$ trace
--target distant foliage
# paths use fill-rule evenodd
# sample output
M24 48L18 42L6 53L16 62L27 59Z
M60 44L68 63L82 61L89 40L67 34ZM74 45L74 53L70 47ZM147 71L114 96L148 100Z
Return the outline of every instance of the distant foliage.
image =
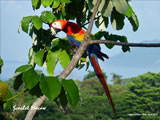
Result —
M121 80L122 76L120 75L118 75L114 73L112 73L112 77L111 82L112 80L113 84L117 84L121 85L122 83L122 78Z
M160 109L160 103L159 101L160 97L159 95L160 91L159 87L160 83L159 78L160 80L160 73L153 73L149 72L144 74L137 77L130 78L124 79L120 79L123 81L128 81L125 87L123 85L117 84L109 85L112 97L114 100L117 110L117 116L118 116L117 120L159 120L160 118L159 113L160 115L159 107ZM38 111L34 119L36 120L40 120L41 118L45 118L45 120L69 120L73 119L80 120L97 119L99 120L104 119L111 120L113 119L112 110L110 105L105 95L106 94L99 94L100 92L104 93L101 85L99 81L95 78L89 78L88 80L82 81L77 82L78 84L81 96L81 101L78 105L74 107L74 109L69 108L62 112L63 110L58 108L60 107L57 104L52 101L46 101L42 106L42 107L46 107L45 113L45 115L43 110ZM34 101L36 97L30 96L32 95L27 94L24 99L25 103L25 105L32 105L33 99ZM16 118L21 119L25 117L27 111L19 111ZM13 80L9 80L11 81L8 81L9 87L10 88L11 88L13 84ZM153 81L157 84L156 86L149 83L147 82L149 81ZM18 104L19 100L20 99L15 99L17 100L13 102ZM16 91L12 91L14 95ZM12 108L11 111L12 113Z
M1 57L0 56L0 75L2 71L3 61Z
M96 73L93 71L88 71L88 74L84 76L83 80L85 80L89 79L93 77L93 78L97 78ZM103 71L104 78L107 79L106 73L104 72Z
M149 73L144 74L134 78L128 79L130 81L127 85L126 88L126 92L125 92L123 97L125 98L125 102L126 106L123 111L122 114L127 113L131 115L129 116L133 119L149 120L150 119L159 119L160 117L159 118L160 110L159 112L160 104L160 100L159 102L160 96L159 97L160 89L160 73L153 73L149 72ZM141 115L133 115L137 113ZM151 84L154 83L156 84ZM131 116L132 115L134 116Z

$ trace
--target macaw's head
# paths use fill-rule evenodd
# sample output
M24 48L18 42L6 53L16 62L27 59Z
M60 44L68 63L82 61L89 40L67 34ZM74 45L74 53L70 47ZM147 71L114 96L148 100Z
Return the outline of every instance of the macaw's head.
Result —
M66 20L58 20L54 21L54 22L50 24L50 28L53 35L54 35L58 32L64 30L65 26L66 26L67 22Z
M50 24L50 28L53 35L54 35L58 32L60 31L64 31L67 35L72 35L78 33L83 33L84 35L85 32L79 25L72 22L71 22L64 20L58 20L54 21L54 22Z

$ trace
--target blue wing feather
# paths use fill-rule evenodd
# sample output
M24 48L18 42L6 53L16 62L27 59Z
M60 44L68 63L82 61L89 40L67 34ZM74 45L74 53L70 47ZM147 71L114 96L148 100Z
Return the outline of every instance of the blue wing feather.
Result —
M73 36L67 35L67 38L70 44L74 45L78 47L80 46L81 42L77 41Z
M94 45L89 45L87 48L87 53L90 57L90 54L95 54L96 55L95 58L99 57L102 61L103 60L103 56L104 57L108 59L109 57L105 54L100 51L101 49L99 45L100 44L92 44ZM77 40L72 36L71 35L67 35L67 38L70 44L74 45L78 47L80 46L81 42Z
M105 54L100 51L100 46L97 44L92 44L94 45L89 45L87 48L87 53L90 57L91 52L92 53L96 55L96 57L101 57L103 60L103 56L104 57L108 59L109 57Z

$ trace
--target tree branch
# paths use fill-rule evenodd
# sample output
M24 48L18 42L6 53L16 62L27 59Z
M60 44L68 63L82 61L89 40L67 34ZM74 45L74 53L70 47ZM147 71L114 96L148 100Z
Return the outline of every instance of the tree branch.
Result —
M73 57L70 63L63 71L59 76L59 77L63 79L67 77L72 71L78 62L81 57L85 51L88 45L89 38L92 28L95 16L99 6L102 0L98 0L94 8L94 9L90 22L89 26L84 38L82 43L75 55ZM34 103L33 105L36 107L38 107L45 101L46 97L44 94L42 97L37 99ZM26 117L25 120L32 120L36 112L36 110L31 110L31 108L28 112Z
M36 108L39 108L44 101L45 101L46 97L44 94L43 96L37 99L32 106ZM25 120L32 120L37 110L38 109L30 109L27 114ZM32 108L32 107L31 106L31 108Z
M91 40L87 43L92 44L110 44L114 45L123 46L138 47L160 47L160 43L132 43L120 42L116 42L108 40Z
M81 25L81 27L85 27L86 25L90 23L90 21L88 21L88 22ZM96 20L100 17L102 16L97 16L99 17L95 17L94 20ZM86 27L85 29L87 29Z

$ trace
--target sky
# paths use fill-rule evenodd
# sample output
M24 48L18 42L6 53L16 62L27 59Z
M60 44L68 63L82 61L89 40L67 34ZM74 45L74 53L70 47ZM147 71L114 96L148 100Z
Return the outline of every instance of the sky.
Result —
M41 9L37 11L33 11L31 3L31 0L0 0L0 55L4 61L4 66L2 70L2 74L0 75L0 79L3 78L11 78L16 68L21 65L27 64L28 58L28 51L32 44L32 39L25 33L22 31L19 35L18 30L19 24L22 18L22 17L26 16L35 15L39 15L45 8L41 7ZM125 25L123 29L124 30L118 31L113 30L112 26L110 24L107 30L114 34L126 35L128 39L129 42L140 42L148 40L160 39L160 13L159 15L160 7L160 1L156 0L132 0L130 3L133 9L138 17L140 25L138 31L134 32L132 31L132 27L127 19L125 19ZM121 52L121 49L118 47L113 48L115 49L110 50L106 49L102 44L102 50L110 56L113 56ZM87 74L84 69L80 71L83 74L79 74L79 71L75 70L74 71L70 76L70 78L76 78L74 79L82 78L82 75ZM56 74L59 74L62 70L62 69L58 64ZM94 26L92 33L93 32L94 33L98 31ZM61 36L65 34L59 33L60 37ZM103 66L102 62L99 63Z

